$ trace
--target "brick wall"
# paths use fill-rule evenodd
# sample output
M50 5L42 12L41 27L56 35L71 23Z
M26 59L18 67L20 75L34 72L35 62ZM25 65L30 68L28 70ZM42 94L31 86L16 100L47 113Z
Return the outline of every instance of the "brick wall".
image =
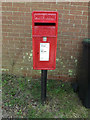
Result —
M33 78L39 78L41 74L41 70L33 70L32 49L32 11L36 10L47 11L59 11L58 30L57 50L56 69L54 70L48 71L48 79L55 79L68 80L75 80L77 75L78 62L80 58L82 51L82 42L83 38L87 38L88 36L88 2L57 2L59 3L52 2L32 3L28 2L24 3L13 2L3 2L2 5L2 35L3 39L2 52L2 71L5 72L12 74L20 75L29 76Z

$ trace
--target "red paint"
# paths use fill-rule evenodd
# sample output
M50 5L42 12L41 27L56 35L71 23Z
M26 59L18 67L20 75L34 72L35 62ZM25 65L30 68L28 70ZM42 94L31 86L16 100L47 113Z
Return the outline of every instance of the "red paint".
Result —
M32 16L32 31L33 47L33 69L44 70L54 70L56 66L56 56L57 40L57 35L58 19L58 12L52 11L33 11ZM40 43L48 43L50 44L49 55L49 61L40 61ZM47 37L47 41L43 41L43 37Z

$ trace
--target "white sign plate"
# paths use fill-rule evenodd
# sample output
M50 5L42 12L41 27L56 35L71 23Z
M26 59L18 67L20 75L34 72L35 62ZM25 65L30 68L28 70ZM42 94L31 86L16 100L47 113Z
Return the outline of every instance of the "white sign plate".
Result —
M49 53L50 43L40 43L40 61L49 61Z

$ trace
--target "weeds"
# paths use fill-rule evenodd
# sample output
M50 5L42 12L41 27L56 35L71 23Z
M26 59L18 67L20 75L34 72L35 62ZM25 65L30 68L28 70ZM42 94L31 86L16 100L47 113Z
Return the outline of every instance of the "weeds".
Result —
M15 75L4 75L6 74L2 75L2 91L3 89L2 96L3 106L3 110L7 110L6 111L10 118L12 113L13 117L26 118L88 118L88 109L87 109L83 106L76 93L74 93L71 87L70 83L65 83L61 81L52 80L48 80L47 83L47 97L46 104L43 106L41 103L41 83L40 79L36 80L31 79L27 77L28 78L13 76ZM5 114L3 114L4 116L5 118Z

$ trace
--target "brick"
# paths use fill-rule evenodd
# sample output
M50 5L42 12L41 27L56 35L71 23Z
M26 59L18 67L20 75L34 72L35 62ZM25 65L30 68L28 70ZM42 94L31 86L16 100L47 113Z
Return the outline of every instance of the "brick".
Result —
M20 17L22 16L14 16L14 15L10 18L15 21L15 20L19 20L21 19L19 18L24 19Z
M26 8L22 7L24 8L20 7L19 6L18 11L25 12L26 12Z
M3 11L2 14L2 16L12 16L12 12L7 12Z
M24 13L22 12L13 12L13 16L16 16L14 17L19 16L24 16Z
M81 18L80 20L74 19L75 20L70 20L69 23L75 25L73 24L78 24L76 25L80 24L78 25L83 24L81 22Z
M25 7L25 3L20 3L16 2L16 4L14 1L13 6L14 7Z
M83 2L83 6L88 6L88 2Z
M57 4L56 9L61 10L63 10L64 7L60 5L58 5ZM54 8L54 5L53 6ZM52 6L51 7L52 9Z
M20 33L24 33L24 29L14 29L13 32Z
M88 12L83 12L83 16L84 15L88 16Z
M70 4L69 10L75 10L73 11L77 10L77 6L71 6Z
M29 7L29 8L33 5L35 5L35 3L31 2L26 2L25 6L26 8Z
M17 7L12 7L12 11L15 12L16 11L17 12L19 8Z
M11 32L12 33L8 33L8 36L15 36L19 37L19 33L15 33Z
M82 12L80 11L70 11L70 14L72 14L75 15L73 14L78 15L82 15Z
M76 21L77 19L80 20L80 19L84 20L88 20L88 17L86 16L75 16Z
M64 14L63 19L73 19L74 21L75 17L74 15L65 15Z
M84 25L88 24L88 21L84 20L82 20L82 24L86 24Z
M12 24L12 21L4 21L3 19L2 24Z
M25 10L27 12L31 12L30 7L26 7Z
M12 32L14 30L10 29L6 28L8 29L2 28L2 32L7 32L5 33Z
M12 7L12 2L2 2L2 8L4 6L8 6Z
M2 36L8 36L8 33L2 33Z
M8 7L4 6L6 7L2 7L2 11L4 11L9 12L13 10L12 7Z
M6 16L2 16L2 20L6 20L8 18Z
M74 5L77 6L75 5L79 6L83 6L83 2L71 2L71 5Z
M62 10L64 11L59 11L64 15L69 14L71 12L68 10Z
M69 10L70 9L69 6L63 6L63 10Z
M84 6L77 6L77 10L86 11L88 11L88 7Z
M12 24L18 24L16 25L20 24L18 25L22 24L20 25L24 24L24 21L17 20L12 22L14 23Z
M13 19L13 17L11 16L7 16L7 20L10 21L14 20Z

